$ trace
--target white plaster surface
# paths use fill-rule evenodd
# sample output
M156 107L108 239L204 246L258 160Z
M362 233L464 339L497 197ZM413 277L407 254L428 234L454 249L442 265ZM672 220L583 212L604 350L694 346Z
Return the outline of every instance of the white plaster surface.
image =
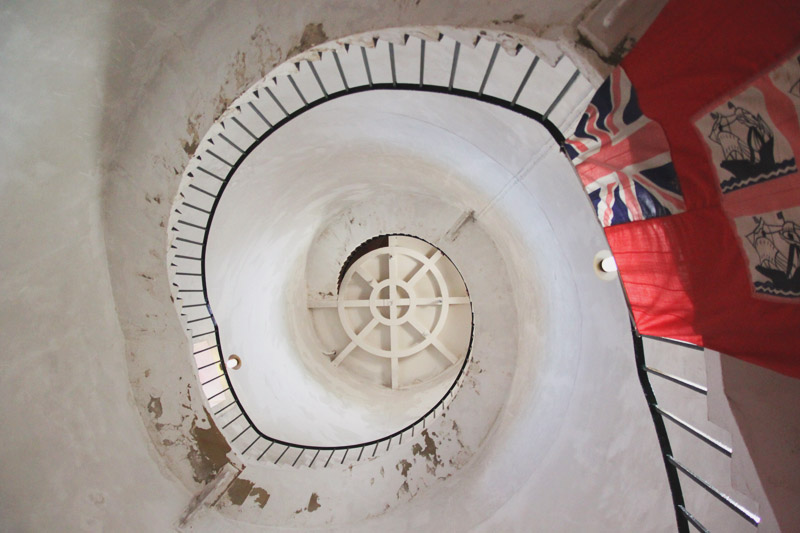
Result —
M227 353L246 354L247 367L232 373L233 384L249 415L262 431L275 438L303 444L330 445L353 444L385 436L417 420L443 396L455 376L452 372L433 389L398 391L367 390L321 360L303 292L294 295L290 287L308 285L310 294L335 292L339 269L354 248L369 237L387 233L408 233L440 245L448 255L462 257L462 273L470 288L479 325L482 337L476 357L492 354L491 366L501 369L513 365L515 351L504 351L485 335L490 331L515 339L518 329L515 307L508 304L505 313L489 315L485 308L514 297L497 249L481 224L468 224L462 231L470 236L439 243L464 211L478 210L491 199L523 164L513 162L518 155L541 143L549 134L535 122L507 111L499 115L493 106L443 95L382 92L352 95L327 103L293 120L259 146L237 170L215 214L207 254L209 300L220 328L222 344ZM465 123L485 123L487 142L464 140L460 134ZM313 235L328 231L338 233L338 238L321 241ZM489 427L497 415L496 411L485 422ZM503 396L507 387L501 384L498 393Z
M140 412L133 406L126 366L125 338L117 320L104 243L101 191L103 176L101 156L104 80L107 56L109 6L99 3L76 10L31 3L0 6L1 43L0 164L0 292L4 301L0 315L0 383L6 400L0 414L3 430L0 439L0 529L7 531L77 531L169 529L191 494L162 467L144 429Z

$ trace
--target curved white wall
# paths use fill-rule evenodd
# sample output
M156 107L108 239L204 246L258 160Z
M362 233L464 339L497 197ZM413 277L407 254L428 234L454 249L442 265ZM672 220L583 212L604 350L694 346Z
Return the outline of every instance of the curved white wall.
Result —
M272 135L254 151L232 177L215 214L207 250L207 280L209 300L221 332L222 347L229 353L245 354L246 367L230 374L238 395L255 424L272 437L304 444L329 445L353 444L383 437L417 420L443 396L456 374L429 391L367 391L323 362L306 304L306 285L310 294L335 291L340 267L355 247L369 237L392 232L413 234L434 243L451 256L461 256L481 337L493 329L512 340L517 337L516 309L509 304L515 294L499 252L489 236L499 229L469 222L455 241L444 237L466 211L481 211L521 168L523 155L546 143L550 135L537 122L487 104L445 95L381 91L339 98L303 114ZM476 344L475 357L491 356L490 366L512 368L517 351L483 337ZM307 280L305 262L310 246L324 242L325 250L312 250L326 257L326 265L317 265ZM339 238L317 241L313 236L326 231L339 234ZM488 393L505 397L506 386ZM531 297L525 304L536 309L537 301ZM478 136L473 124L483 124ZM530 314L545 315L544 308Z

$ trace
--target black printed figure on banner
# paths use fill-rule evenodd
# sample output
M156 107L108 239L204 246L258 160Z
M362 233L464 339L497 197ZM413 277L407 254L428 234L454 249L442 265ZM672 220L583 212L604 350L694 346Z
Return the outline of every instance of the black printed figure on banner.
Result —
M800 144L798 125L800 118L800 58L795 54L726 97L722 98L698 115L694 125L707 146L713 168L723 195L783 177L796 176L798 171L797 160Z
M719 163L720 167L730 173L732 177L722 182L723 192L729 192L748 185L775 178L797 170L794 157L775 161L775 136L772 129L760 114L755 114L729 101L727 105L730 112L726 114L716 110L710 114L713 122L708 138L722 148L722 159Z
M751 247L747 255L751 257L751 267L757 272L752 272L754 285L756 292L783 297L800 297L800 225L794 220L787 219L782 210L772 215L765 215L752 217L753 230L746 234L746 239ZM752 249L757 255L757 259L752 256ZM737 226L741 225L737 219Z
M791 87L788 93L796 97L800 98L800 78L798 78ZM800 64L800 57L795 58L797 59L798 64Z

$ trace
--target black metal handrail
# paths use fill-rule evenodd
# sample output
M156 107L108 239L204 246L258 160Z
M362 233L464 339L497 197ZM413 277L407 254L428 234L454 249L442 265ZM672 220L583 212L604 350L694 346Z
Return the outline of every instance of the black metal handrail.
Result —
M643 338L669 343L690 349L703 351L702 347L681 341L659 337L640 335L633 320L631 323L635 357L639 379L653 420L671 491L678 529L679 533L688 533L690 524L698 531L708 533L708 529L692 514L687 510L684 500L679 472L720 501L753 526L758 526L761 518L718 489L684 465L674 457L664 419L670 420L691 435L728 457L732 456L732 449L661 407L658 403L648 376L652 374L703 395L707 395L707 388L684 379L652 368L647 365L645 357Z
M275 444L287 447L275 461L276 465L292 447L300 451L292 464L296 465L306 450L317 450L309 466L313 465L321 451L332 451L325 462L326 467L337 451L344 450L343 463L349 451L360 449L357 461L368 447L373 447L372 456L376 453L380 444L387 442L387 451L395 438L401 444L403 435L410 431L413 436L417 427L425 428L427 419L446 408L445 403L454 397L463 380L472 344L471 337L467 356L451 386L438 402L415 422L387 436L359 444L336 446L317 446L294 443L271 437L260 431L248 415L235 392L224 360L219 330L209 303L205 275L206 255L209 230L221 198L232 176L251 152L285 124L321 104L346 96L374 90L393 90L427 92L452 95L476 100L513 111L541 124L559 145L563 147L564 135L548 117L561 101L580 75L577 68L543 114L518 104L518 100L539 60L535 55L512 100L507 100L486 94L484 91L501 45L496 43L479 91L473 91L454 87L455 74L458 67L460 43L456 41L451 65L450 82L446 87L425 82L425 39L420 40L420 70L418 83L401 83L397 81L395 65L394 45L390 42L388 47L393 81L377 83L373 81L368 56L364 47L360 46L368 84L354 86L349 83L336 49L330 52L334 58L344 89L332 93L325 86L312 61L305 60L299 63L308 66L322 93L323 97L309 101L291 75L286 75L303 105L291 113L267 86L262 89L285 115L282 119L273 123L250 101L248 106L268 128L260 135L256 135L234 116L230 120L250 136L251 142L246 146L239 146L223 133L216 134L220 139L235 150L235 159L227 159L209 148L203 151L228 169L222 176L199 165L196 170L222 183L215 194L191 183L187 186L213 199L213 206L207 210L184 201L181 205L207 216L205 225L186 224L203 231L203 242L177 237L179 241L200 246L200 257L188 256L183 258L199 261L200 273L179 272L175 275L198 276L202 283L202 289L179 289L178 292L202 292L203 303L195 306L204 305L209 315L198 320L210 319L214 329L191 336L196 339L213 333L222 373L206 383L223 376L227 386L211 396L207 396L208 401L228 392L234 400L213 413L215 417L235 405L241 412L225 424L223 429L242 417L249 425L230 440L235 442L252 428L257 437L241 452L246 453L262 438L270 443L256 459L260 460ZM349 50L350 45L345 44L345 50ZM476 44L481 36L476 36ZM257 89L254 93L259 98Z

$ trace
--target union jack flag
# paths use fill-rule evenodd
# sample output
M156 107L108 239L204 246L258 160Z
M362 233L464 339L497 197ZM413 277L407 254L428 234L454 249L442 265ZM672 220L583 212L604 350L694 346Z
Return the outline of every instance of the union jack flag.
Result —
M660 125L646 117L639 108L635 90L624 71L618 66L597 91L582 117L574 133L565 143L565 149L575 165L586 192L591 200L603 227L678 213L685 211L685 203L672 161L666 137Z

